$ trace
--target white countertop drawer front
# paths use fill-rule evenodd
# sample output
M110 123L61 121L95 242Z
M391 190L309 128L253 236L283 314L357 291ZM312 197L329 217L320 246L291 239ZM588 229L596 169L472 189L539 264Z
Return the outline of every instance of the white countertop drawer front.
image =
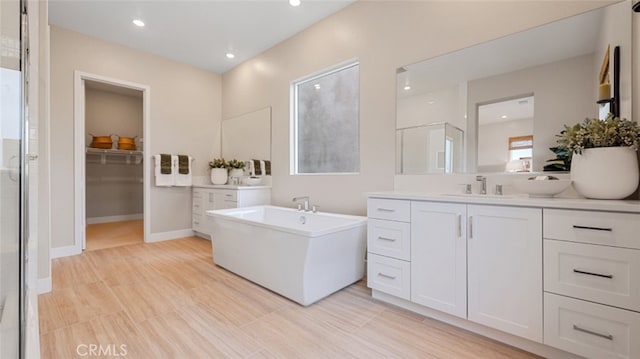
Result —
M613 212L580 211L568 210L544 209L544 238L605 245L619 247L640 249L640 214L619 213Z
M371 288L406 300L410 300L410 262L386 257L368 253L367 266L367 285Z
M369 218L399 221L406 222L410 222L410 201L404 200L381 199L375 198L370 198L368 201L367 213Z
M640 250L619 248L551 240L544 240L544 286L546 291L637 311L640 311Z
M237 196L238 192L234 190L215 190L214 195L217 200L237 201Z
M544 343L557 348L593 359L629 359L640 358L640 313L625 310L547 293L544 295Z
M399 222L374 219L368 219L367 224L368 251L376 254L404 260L410 260L410 223Z

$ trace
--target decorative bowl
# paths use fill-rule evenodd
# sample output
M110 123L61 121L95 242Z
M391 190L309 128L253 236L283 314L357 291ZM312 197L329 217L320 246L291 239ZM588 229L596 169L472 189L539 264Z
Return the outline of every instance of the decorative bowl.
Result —
M262 179L259 177L247 177L242 180L242 182L243 184L251 186L259 185L260 184Z
M527 193L531 197L549 198L564 191L571 185L572 181L568 179L548 180L528 180L514 180L513 185L517 191Z

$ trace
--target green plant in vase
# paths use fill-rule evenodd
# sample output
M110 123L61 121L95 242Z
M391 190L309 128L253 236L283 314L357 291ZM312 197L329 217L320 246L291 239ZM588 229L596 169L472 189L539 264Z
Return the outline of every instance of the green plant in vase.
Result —
M571 177L574 187L578 193L588 198L597 199L624 199L636 190L640 176L637 153L640 143L640 127L637 122L619 118L610 115L605 119L588 119L572 126L565 126L564 130L558 135L558 148L566 151L571 157Z

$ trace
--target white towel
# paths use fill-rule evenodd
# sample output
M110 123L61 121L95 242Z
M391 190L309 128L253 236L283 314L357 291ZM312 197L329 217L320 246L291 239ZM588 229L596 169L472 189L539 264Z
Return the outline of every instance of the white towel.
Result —
M263 176L266 175L266 165L264 160L260 160L260 163L261 173Z
M175 173L175 186L192 186L192 170L191 166L192 158L190 155L188 163L189 169L188 174L179 174L179 161L177 155L172 155L172 159L173 173Z
M245 162L245 170L248 174L246 175L251 176L255 176L255 173L254 164L253 160L249 160Z
M172 172L169 174L161 174L161 155L154 155L155 169L154 168L155 176L155 185L161 187L167 187L174 186L175 180L174 173L178 170L173 163L173 155L172 158Z

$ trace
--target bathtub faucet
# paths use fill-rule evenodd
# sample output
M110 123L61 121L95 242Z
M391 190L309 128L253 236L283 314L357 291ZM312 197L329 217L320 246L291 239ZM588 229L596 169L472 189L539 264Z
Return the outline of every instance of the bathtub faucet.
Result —
M304 200L304 204L300 203L298 203L298 210L303 210L303 208L305 212L308 212L309 210L309 197L307 196L301 196L299 197L295 197L293 198L293 202L298 202Z

